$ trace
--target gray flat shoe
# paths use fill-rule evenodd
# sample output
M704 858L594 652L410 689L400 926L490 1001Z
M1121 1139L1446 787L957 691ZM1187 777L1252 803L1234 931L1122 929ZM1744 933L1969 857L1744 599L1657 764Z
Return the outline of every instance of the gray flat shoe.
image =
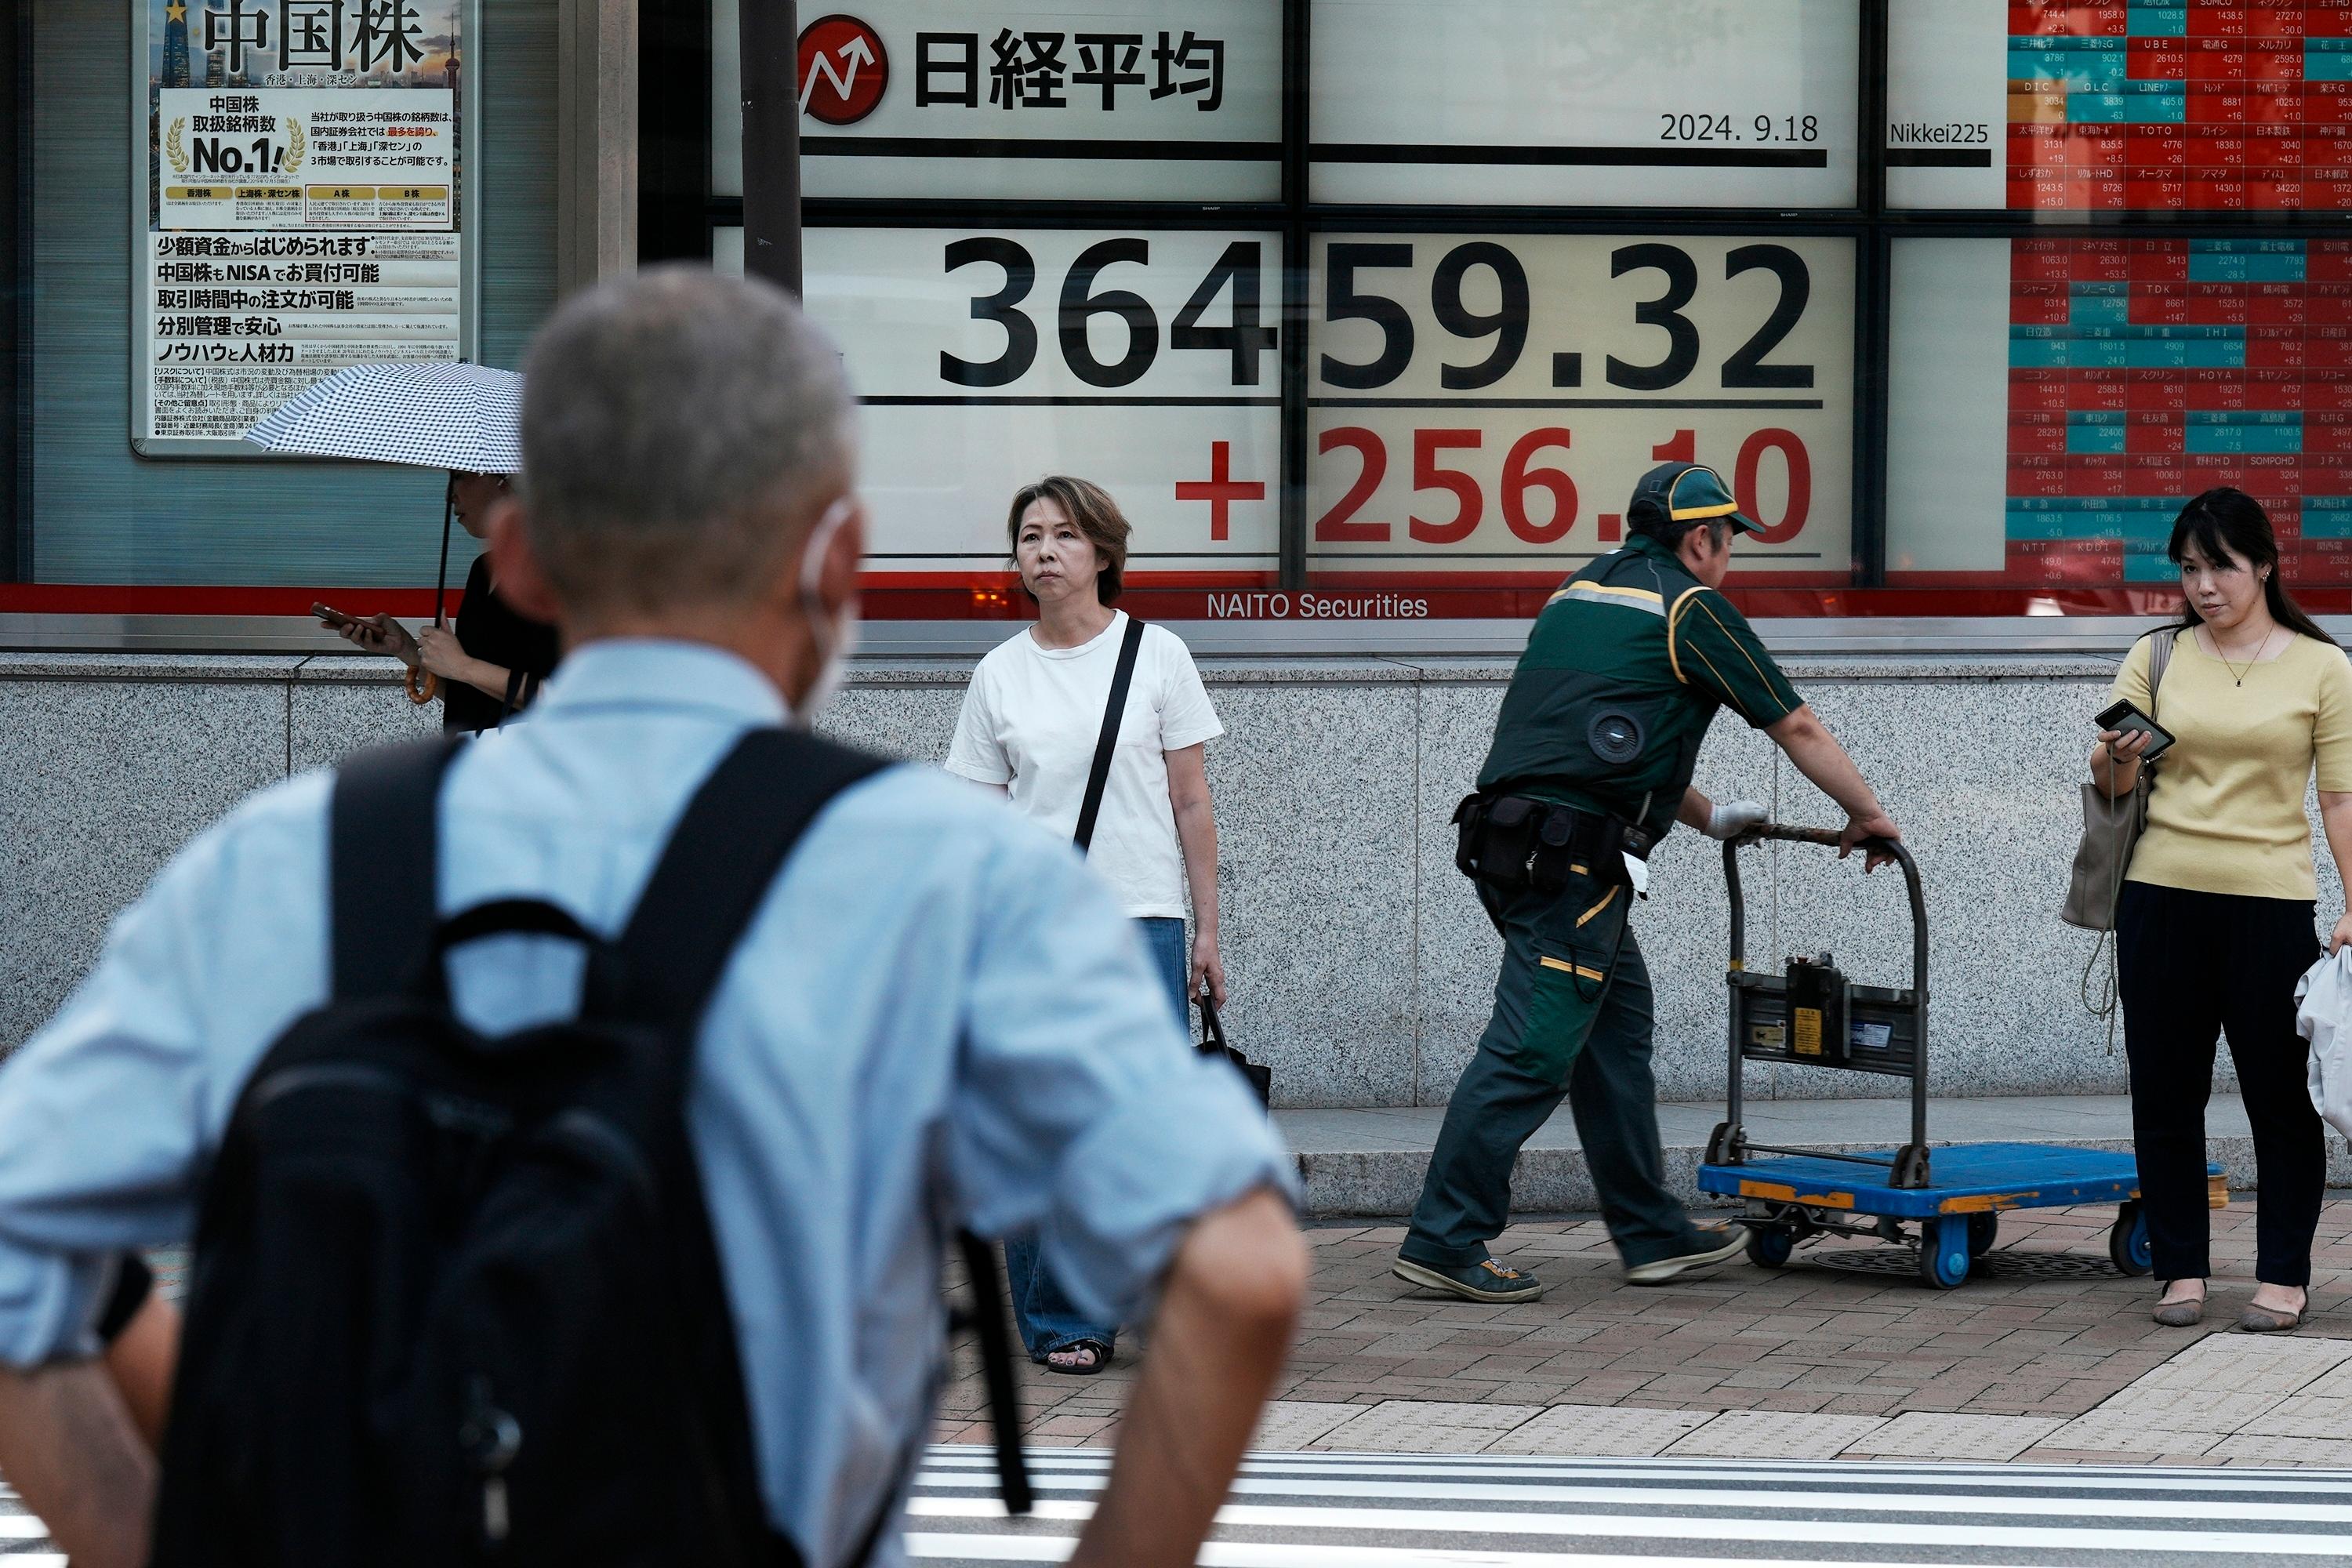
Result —
M2160 1300L2153 1313L2154 1321L2162 1326L2179 1328L2194 1326L2201 1321L2206 1298L2201 1294L2193 1300L2166 1301ZM2170 1282L2166 1282L2165 1289L2168 1294Z
M2291 1332L2299 1326L2302 1313L2291 1312L2250 1304L2242 1310L2237 1324L2239 1331L2252 1333Z
M1506 1304L1539 1300L1545 1288L1536 1277L1498 1262L1490 1257L1476 1264L1454 1268L1398 1257L1392 1260L1391 1274L1408 1283L1483 1303Z

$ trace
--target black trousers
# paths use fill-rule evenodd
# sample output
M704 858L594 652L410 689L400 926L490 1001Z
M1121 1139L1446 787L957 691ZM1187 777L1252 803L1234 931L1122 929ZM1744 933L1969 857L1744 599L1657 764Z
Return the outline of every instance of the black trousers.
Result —
M2310 902L2208 893L2127 881L2123 890L2116 933L2138 1173L2158 1279L2200 1279L2210 1274L2204 1134L2217 1033L2226 1031L2252 1135L2257 1172L2257 1279L2286 1287L2308 1286L2312 1244L2322 1204L2326 1173L2324 1126L2307 1094L2307 1045L2294 1026L2296 981L2320 953Z

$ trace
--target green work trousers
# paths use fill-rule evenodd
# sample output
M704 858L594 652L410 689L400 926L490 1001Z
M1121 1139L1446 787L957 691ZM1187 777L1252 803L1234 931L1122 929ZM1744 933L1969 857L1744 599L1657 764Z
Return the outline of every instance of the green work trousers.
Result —
M1605 1224L1628 1267L1690 1252L1697 1244L1696 1228L1666 1184L1654 1104L1653 994L1645 964L1626 922L1631 889L1573 875L1558 896L1528 890L1495 902L1506 945L1491 1019L1473 1059L1454 1088L1402 1255L1423 1264L1457 1268L1479 1263L1508 1221L1511 1171L1519 1149L1568 1098Z

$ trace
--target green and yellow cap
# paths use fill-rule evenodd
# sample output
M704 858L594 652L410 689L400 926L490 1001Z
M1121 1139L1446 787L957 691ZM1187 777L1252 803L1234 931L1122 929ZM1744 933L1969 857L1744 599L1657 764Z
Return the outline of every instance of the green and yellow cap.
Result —
M1664 523L1723 520L1737 531L1752 533L1762 532L1762 526L1742 513L1721 477L1713 468L1694 463L1668 462L1648 471L1638 483L1625 515L1628 525L1655 527Z

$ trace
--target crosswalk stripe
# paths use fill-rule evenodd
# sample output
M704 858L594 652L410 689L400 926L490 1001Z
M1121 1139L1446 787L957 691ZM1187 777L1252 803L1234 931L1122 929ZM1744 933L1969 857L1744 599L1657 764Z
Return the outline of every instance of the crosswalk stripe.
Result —
M1908 1463L1560 1458L1252 1454L1199 1562L1213 1568L1401 1568L1404 1564L1526 1568L1767 1563L1785 1568L1806 1559L1853 1568L1895 1561L1965 1563L2274 1562L2324 1558L2352 1562L2352 1472L1975 1466ZM1037 1451L1030 1458L1040 1502L1025 1521L1006 1518L987 1450L931 1451L908 1501L908 1552L927 1563L1055 1563L1065 1559L1107 1480L1111 1456L1101 1450Z
M2263 1472L2258 1486L2242 1479L2243 1471L2135 1466L2120 1472L2067 1465L1972 1465L1942 1462L1823 1461L1817 1464L1656 1458L1633 1460L1492 1459L1475 1462L1451 1456L1256 1454L1245 1460L1243 1474L1255 1476L1275 1473L1473 1477L1482 1479L1601 1480L1658 1477L1685 1481L1728 1481L1754 1487L1837 1481L1842 1489L1913 1486L1979 1489L1990 1481L2003 1489L2033 1489L2085 1498L2160 1496L2179 1492L2351 1495L2352 1470L2305 1469ZM1109 1455L1100 1450L1039 1450L1028 1455L1033 1472L1108 1473ZM993 1478L995 1463L987 1449L961 1452L933 1451L924 1473L946 1475L969 1469Z
M1204 1545L1197 1561L1202 1568L1603 1568L1605 1564L1643 1568L1723 1568L1723 1558L1560 1552L1498 1552L1495 1551L1214 1542ZM1075 1550L1075 1536L988 1537L910 1533L903 1537L908 1556L994 1562L1052 1563L1066 1561ZM1771 1568L1917 1568L1917 1564L1851 1559L1809 1560L1775 1558ZM2035 1564L1979 1564L1975 1568L2041 1568Z
M40 1540L46 1538L46 1527L38 1518L29 1514L0 1515L0 1540ZM13 1558L7 1568L15 1568Z
M1284 1481L1244 1475L1232 1486L1233 1496L1319 1497L1367 1500L1553 1503L1697 1508L1921 1513L2034 1515L2060 1518L2079 1517L2084 1510L2071 1499L2004 1497L1990 1503L1983 1496L1653 1488L1469 1485L1402 1481ZM2352 1524L2352 1505L2185 1501L2157 1497L2137 1500L2135 1511L2144 1519L2162 1519ZM998 1483L993 1473L963 1475L924 1474L918 1485L994 1490ZM1040 1473L1032 1479L1038 1490L1101 1490L1108 1475L1065 1479Z
M1386 1509L1325 1509L1229 1503L1216 1517L1219 1527L1373 1530L1390 1532L1566 1535L1621 1538L1967 1547L2008 1546L2147 1552L2235 1552L2337 1556L2352 1555L2352 1536L2102 1527L2086 1528L1924 1525L1891 1521L1792 1521L1683 1516ZM993 1500L918 1498L909 1500L908 1515L917 1518L1005 1518L1002 1503ZM1076 1521L1090 1519L1092 1504L1043 1500L1031 1517Z

